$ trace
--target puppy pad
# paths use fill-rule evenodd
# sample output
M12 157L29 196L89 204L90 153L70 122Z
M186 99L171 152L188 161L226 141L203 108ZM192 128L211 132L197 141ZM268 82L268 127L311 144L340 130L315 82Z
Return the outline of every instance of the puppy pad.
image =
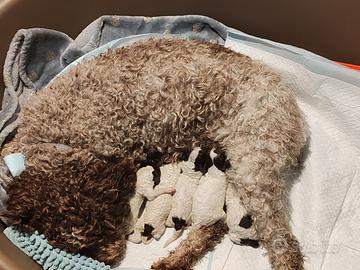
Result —
M290 194L290 204L292 209L291 220L292 227L302 246L305 256L305 270L359 269L360 259L360 154L360 73L346 68L319 56L298 48L250 36L240 32L230 29L225 46L249 56L274 68L291 85L298 100L300 107L305 114L310 128L310 138L309 143L300 177L291 183L289 178ZM228 254L228 258L224 264L213 263L213 269L221 269L225 270L236 269L271 269L267 259L262 256L265 250L256 250L233 245ZM221 251L220 246L215 252L214 257Z

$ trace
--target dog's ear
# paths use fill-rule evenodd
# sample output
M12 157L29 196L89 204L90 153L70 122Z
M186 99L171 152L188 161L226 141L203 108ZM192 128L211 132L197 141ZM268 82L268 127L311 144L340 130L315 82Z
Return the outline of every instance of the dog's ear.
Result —
M199 171L203 174L207 173L208 170L213 164L212 160L210 156L210 152L209 149L201 149L196 159L195 160L195 171Z
M221 153L214 158L214 164L220 171L224 172L231 167L229 160L228 160L226 155L225 152L221 151Z

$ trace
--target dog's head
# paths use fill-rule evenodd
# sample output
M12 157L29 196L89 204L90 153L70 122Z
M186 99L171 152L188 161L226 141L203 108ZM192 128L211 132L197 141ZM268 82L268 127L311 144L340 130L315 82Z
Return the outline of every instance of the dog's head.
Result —
M92 251L101 249L104 242L110 242L114 239L125 239L125 234L129 231L130 211L129 201L135 190L136 177L133 163L125 159L99 159L91 154L82 152L68 153L39 153L41 158L36 166L28 166L26 170L10 184L8 192L9 196L8 207L5 215L10 224L26 232L32 232L36 230L45 235L49 243L55 247L63 249L69 252L87 255L96 258L97 254ZM119 250L119 257L124 250Z

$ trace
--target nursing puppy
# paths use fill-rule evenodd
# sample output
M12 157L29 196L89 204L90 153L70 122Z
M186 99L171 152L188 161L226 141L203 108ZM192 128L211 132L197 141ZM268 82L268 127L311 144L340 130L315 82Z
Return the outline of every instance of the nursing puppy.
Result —
M253 221L251 215L248 215L246 210L241 201L239 197L235 186L233 183L229 183L227 187L226 194L226 223L229 229L228 236L232 242L240 245L244 245L251 246L255 248L259 247L258 236L255 229L253 225Z
M193 229L199 228L203 226L209 226L225 218L226 214L223 209L225 202L225 198L227 185L227 181L225 171L230 168L230 164L224 153L218 154L212 149L210 154L213 164L208 170L206 174L201 177L200 183L195 192L193 199L192 210L191 214Z
M2 155L20 151L26 156L27 169L8 186L9 201L6 216L9 223L19 229L31 232L37 230L45 235L51 244L75 253L80 253L111 264L122 258L126 250L125 229L131 218L129 202L135 191L136 173L151 146L162 153L162 163L178 162L183 150L189 147L201 146L202 142L216 143L226 153L232 167L225 172L229 182L235 183L240 198L251 215L262 245L266 250L273 269L303 269L303 258L300 246L289 225L289 213L286 183L286 175L298 165L298 159L307 139L307 126L293 92L272 69L243 55L217 44L193 40L167 39L154 40L150 39L115 50L110 50L91 60L81 63L30 98L19 114L19 124L15 138L3 148ZM210 249L220 241L226 232L226 223L217 222L213 226L201 228L191 233L169 256L153 266L157 269L189 269ZM39 146L46 142L63 144L71 147L71 153L59 156L59 151L48 150L39 152ZM104 168L109 172L117 172L103 175ZM280 242L285 248L277 248ZM89 158L84 158L85 153L89 153ZM91 206L90 214L85 211Z
M204 160L200 147L196 147L190 154L187 160L179 163L179 165L181 172L179 179L177 182L175 187L176 191L172 201L172 207L168 218L166 222L166 226L175 228L174 233L171 238L167 240L163 247L165 247L180 237L183 232L185 227L191 224L191 216L193 197L195 191L198 186L200 179L203 174L200 170L200 167L195 165L200 163L202 158Z
M144 211L144 227L142 235L142 241L144 244L148 244L154 239L159 240L164 233L166 228L165 225L166 220L169 215L171 209L172 203L172 194L163 194L148 202ZM177 181L178 181L180 174L180 169L178 164L167 164L160 167L160 183L155 187L154 191L163 190L174 190Z
M136 187L136 191L134 197L130 200L130 204L132 216L131 224L134 225L137 221L140 209L145 199L146 200L151 201L158 197L158 196L166 193L171 195L175 193L175 189L171 187L157 187L154 189L160 179L158 180L155 178L160 178L160 175L156 173L156 172L152 166L147 166L139 169L136 174L137 178Z

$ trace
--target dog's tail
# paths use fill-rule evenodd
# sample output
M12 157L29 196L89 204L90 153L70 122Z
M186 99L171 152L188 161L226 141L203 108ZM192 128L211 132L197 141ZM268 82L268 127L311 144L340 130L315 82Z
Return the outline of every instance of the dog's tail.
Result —
M183 234L184 230L185 229L181 229L179 230L175 230L172 236L167 240L163 246L164 248L168 246L170 244L176 240Z
M228 229L225 223L221 220L213 225L206 227L200 227L199 229L191 230L188 235L186 239L182 241L176 249L170 252L168 256L154 263L151 267L151 269L164 270L188 270L192 268L209 250L213 249L216 245L220 243L226 233Z

